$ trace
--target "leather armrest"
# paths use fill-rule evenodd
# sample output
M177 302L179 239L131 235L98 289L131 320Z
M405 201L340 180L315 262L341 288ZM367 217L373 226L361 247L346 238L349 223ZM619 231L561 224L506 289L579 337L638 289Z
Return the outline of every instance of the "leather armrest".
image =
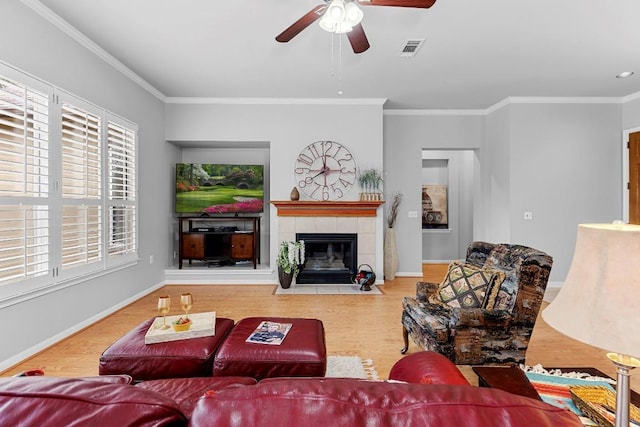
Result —
M470 384L454 363L444 356L436 352L430 351L420 351L406 356L395 363L391 369L389 375L389 380L401 381L410 383L429 384L468 385Z

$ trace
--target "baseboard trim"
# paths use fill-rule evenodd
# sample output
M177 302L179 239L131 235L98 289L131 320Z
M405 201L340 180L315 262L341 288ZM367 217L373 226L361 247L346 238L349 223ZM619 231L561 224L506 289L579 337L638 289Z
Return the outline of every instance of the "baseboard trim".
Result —
M422 277L423 275L422 271L418 272L396 272L396 277Z
M3 372L24 361L51 346L103 319L141 298L158 289L166 285L164 281L146 289L131 297L65 330L11 357L0 362L0 372Z
M424 260L423 259L422 264L449 264L453 262L453 260Z

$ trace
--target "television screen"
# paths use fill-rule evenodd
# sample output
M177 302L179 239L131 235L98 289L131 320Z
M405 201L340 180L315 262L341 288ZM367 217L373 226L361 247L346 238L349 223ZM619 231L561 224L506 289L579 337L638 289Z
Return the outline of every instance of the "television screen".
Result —
M263 213L264 197L263 177L264 165L257 165L178 163L176 167L176 190L175 207L176 213L203 214L246 213Z

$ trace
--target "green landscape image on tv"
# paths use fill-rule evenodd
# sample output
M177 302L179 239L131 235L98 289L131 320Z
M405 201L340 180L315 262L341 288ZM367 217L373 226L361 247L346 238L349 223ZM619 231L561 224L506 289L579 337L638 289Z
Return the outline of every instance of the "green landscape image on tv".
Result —
M263 212L264 200L264 165L210 164L188 163L177 163L176 168L176 186L175 209L177 213L194 214L214 214L259 213Z

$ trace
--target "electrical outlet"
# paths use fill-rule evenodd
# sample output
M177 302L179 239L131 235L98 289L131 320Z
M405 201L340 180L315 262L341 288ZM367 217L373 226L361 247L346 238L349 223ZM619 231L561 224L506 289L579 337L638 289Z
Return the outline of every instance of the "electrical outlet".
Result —
M408 211L408 217L411 218L418 218L418 212L416 211Z
M531 212L524 212L524 220L532 220L533 218L533 213Z

